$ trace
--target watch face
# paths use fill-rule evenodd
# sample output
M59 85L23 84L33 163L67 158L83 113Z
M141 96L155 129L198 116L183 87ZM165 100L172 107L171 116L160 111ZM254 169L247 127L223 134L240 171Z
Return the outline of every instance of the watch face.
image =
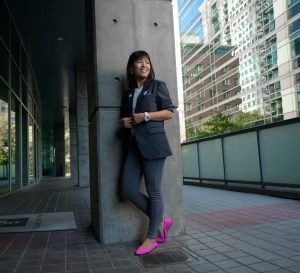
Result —
M144 119L145 121L149 121L150 119L149 115L146 111L144 114Z

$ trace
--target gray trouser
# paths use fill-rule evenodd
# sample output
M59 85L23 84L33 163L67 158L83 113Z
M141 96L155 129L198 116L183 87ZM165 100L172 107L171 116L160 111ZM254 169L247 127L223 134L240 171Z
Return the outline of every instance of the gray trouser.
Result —
M163 219L163 210L164 210L161 192L161 186L162 176L165 158L153 159L152 160L144 159L140 153L136 143L135 139L133 137L124 166L122 180L122 188L123 198L132 202L149 217L149 227L147 235L147 238L156 238L159 226ZM143 174L144 176L145 184L148 196L148 197L140 192L140 184Z

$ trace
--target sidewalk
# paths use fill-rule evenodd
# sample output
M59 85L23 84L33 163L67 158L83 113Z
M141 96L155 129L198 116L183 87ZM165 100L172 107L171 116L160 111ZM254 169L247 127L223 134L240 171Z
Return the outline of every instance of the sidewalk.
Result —
M204 272L219 273L223 272L236 273L265 272L281 273L290 272L300 272L300 201L291 200L259 195L191 186L184 186L186 226L186 235L171 237L166 244L161 245L152 253L141 258L133 255L137 243L120 244L108 246L103 246L97 242L89 228L90 219L89 214L89 188L76 188L73 181L62 179L47 179L31 189L0 199L0 215L6 215L74 210L76 221L80 229L71 231L43 232L11 234L0 234L0 273L61 273L65 272L90 273L113 273L117 272L126 273L146 272L159 273L181 273Z

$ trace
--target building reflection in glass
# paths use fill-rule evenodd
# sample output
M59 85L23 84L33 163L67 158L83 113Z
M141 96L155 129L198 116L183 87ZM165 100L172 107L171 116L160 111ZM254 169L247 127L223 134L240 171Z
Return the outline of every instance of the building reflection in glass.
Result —
M220 113L234 123L237 119L240 125L247 127L274 122L299 116L299 94L297 70L300 66L300 18L300 1L292 0L216 0L212 1L204 0L192 1L178 0L181 41L182 69L183 74L186 130L188 139L197 138L197 134L202 130L205 123Z

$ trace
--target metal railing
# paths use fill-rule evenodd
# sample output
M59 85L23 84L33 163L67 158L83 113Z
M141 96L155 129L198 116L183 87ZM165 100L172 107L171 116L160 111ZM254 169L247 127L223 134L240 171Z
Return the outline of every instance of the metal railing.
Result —
M263 189L267 186L275 186L300 188L300 117L291 119L240 131L194 141L182 144L182 156L183 178L185 182L191 180L201 182L206 181L230 183L251 184L260 185Z

